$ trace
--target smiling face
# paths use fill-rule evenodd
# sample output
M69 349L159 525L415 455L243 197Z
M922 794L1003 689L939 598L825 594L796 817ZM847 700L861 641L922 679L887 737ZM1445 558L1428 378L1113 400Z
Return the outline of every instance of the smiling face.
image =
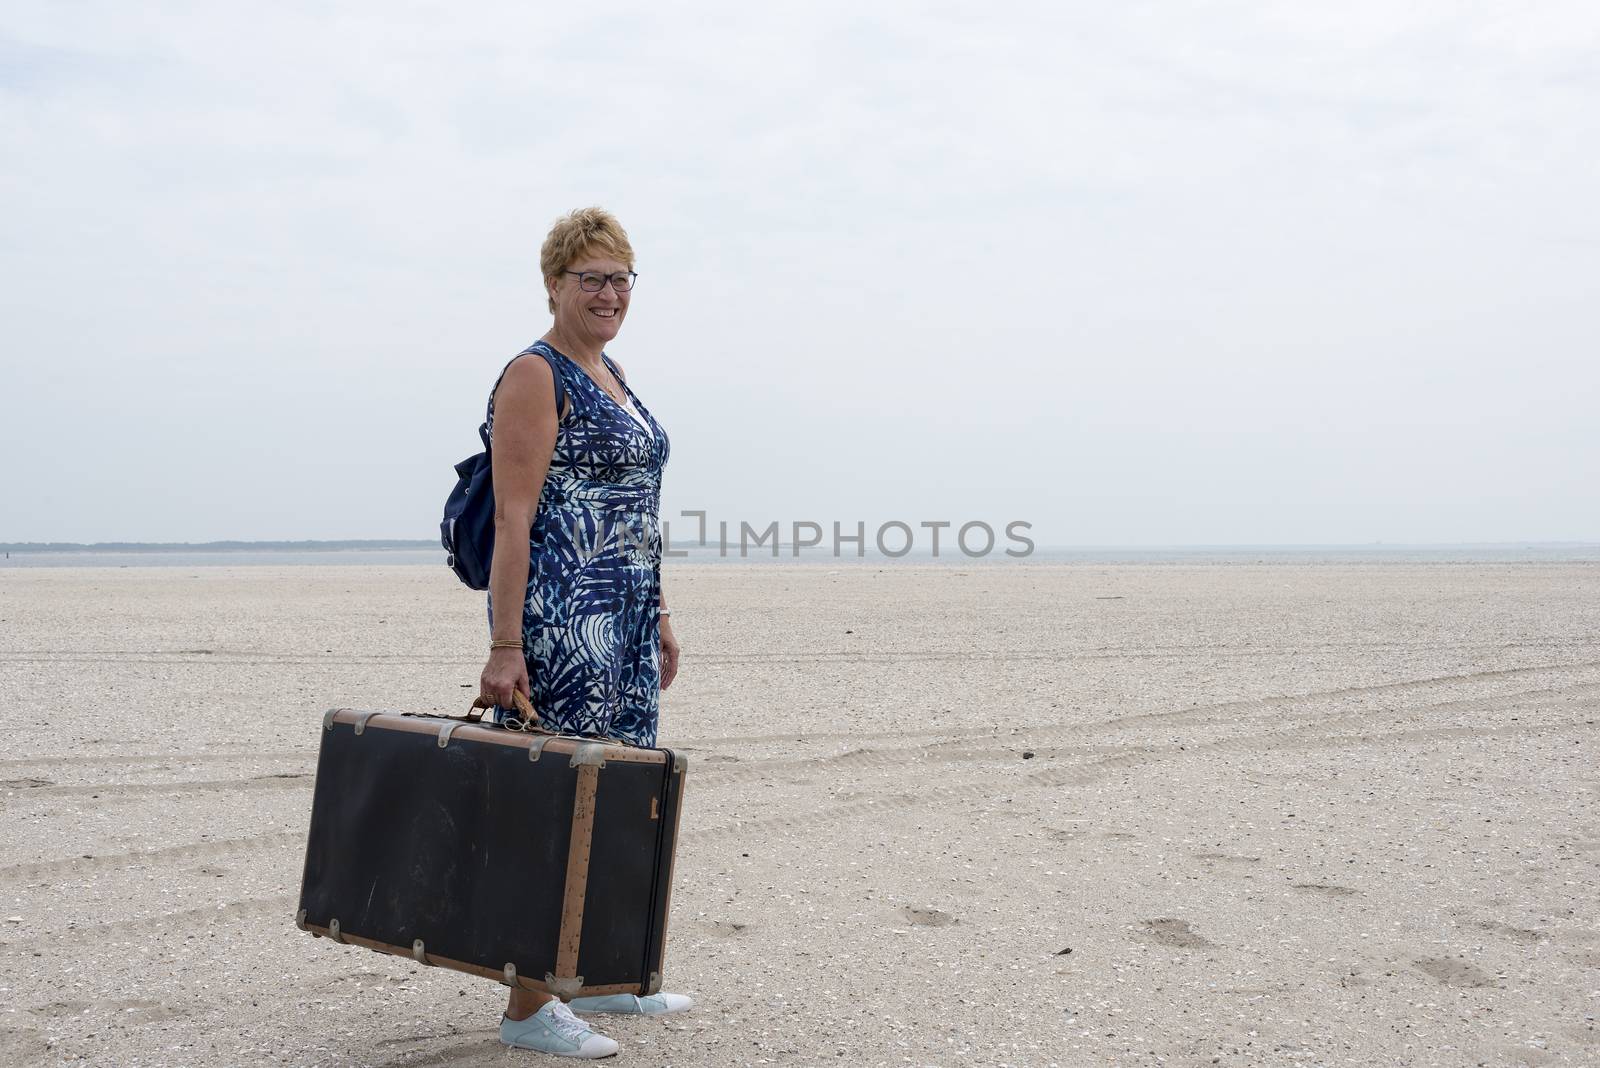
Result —
M555 324L561 334L576 341L588 341L599 349L616 337L627 312L632 291L619 293L608 283L597 292L584 292L576 274L563 273L545 282L555 309ZM581 255L564 269L571 272L594 272L602 275L625 274L630 270L630 265L602 253Z

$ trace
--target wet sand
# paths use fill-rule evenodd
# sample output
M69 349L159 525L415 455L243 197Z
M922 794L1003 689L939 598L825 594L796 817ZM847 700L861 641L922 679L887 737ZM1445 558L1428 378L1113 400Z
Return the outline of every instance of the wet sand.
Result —
M670 565L666 581L685 655L681 679L664 697L663 743L688 752L691 774L668 951L668 984L701 1000L687 1016L602 1023L624 1048L615 1065L1600 1065L1600 567L1592 565L921 566ZM485 638L482 602L439 567L0 570L0 1065L499 1065L561 1063L498 1047L501 986L301 934L293 919L321 714L329 706L461 712L474 692Z

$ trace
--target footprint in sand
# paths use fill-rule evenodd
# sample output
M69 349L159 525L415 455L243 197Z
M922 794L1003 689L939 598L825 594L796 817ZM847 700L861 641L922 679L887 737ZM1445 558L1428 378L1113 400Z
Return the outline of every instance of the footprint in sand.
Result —
M1142 921L1142 937L1157 944L1178 948L1193 949L1213 946L1213 943L1193 932L1188 921L1175 918L1156 918Z
M1549 937L1536 930L1522 928L1496 921L1480 921L1476 926L1485 931L1502 936L1523 944L1531 944L1536 943Z
M1352 888L1332 884L1310 883L1291 884L1294 889L1317 892L1336 897L1347 897L1359 895L1359 891Z
M52 1048L41 1031L32 1028L0 1027L0 1063L15 1064L39 1064L46 1063Z
M67 1001L55 1002L36 1007L30 1010L35 1016L50 1017L78 1017L87 1011L115 1013L119 1022L134 1025L158 1022L174 1019L187 1015L190 1010L186 1008L175 1008L158 1001L143 999L127 999L95 1002L83 1001Z
M1493 985L1494 978L1465 960L1453 957L1420 958L1412 962L1415 967L1442 985L1462 987L1481 987Z
M330 987L345 983L354 983L358 985L374 984L382 981L386 976L382 973L371 971L354 971L331 977L320 985Z
M941 927L952 925L958 922L957 918L941 910L929 907L907 906L900 910L905 919L912 924L920 926Z

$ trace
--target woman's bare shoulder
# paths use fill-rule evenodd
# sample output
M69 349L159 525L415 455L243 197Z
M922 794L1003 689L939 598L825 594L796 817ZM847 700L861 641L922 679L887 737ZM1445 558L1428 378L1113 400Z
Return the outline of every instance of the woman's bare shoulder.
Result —
M496 404L527 402L542 396L554 396L554 374L548 362L537 354L530 353L517 357L505 370L496 392Z
M554 371L546 360L534 352L516 358L508 367L496 391L495 402L497 411L508 409L540 412L554 401L556 390ZM570 407L570 398L563 407Z

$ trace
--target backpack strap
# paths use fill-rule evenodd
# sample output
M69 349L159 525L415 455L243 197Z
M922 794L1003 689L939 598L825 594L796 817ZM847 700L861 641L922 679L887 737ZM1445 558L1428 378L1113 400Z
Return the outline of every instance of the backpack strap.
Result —
M542 356L550 367L553 379L557 420L559 424L563 405L566 399L566 392L560 370L556 362L554 352L544 342L540 341L531 345L509 361L497 378L486 406L486 415L484 424L479 435L485 439L485 448L488 449L488 424L492 414L494 398L503 379L512 364L524 356L534 354Z

